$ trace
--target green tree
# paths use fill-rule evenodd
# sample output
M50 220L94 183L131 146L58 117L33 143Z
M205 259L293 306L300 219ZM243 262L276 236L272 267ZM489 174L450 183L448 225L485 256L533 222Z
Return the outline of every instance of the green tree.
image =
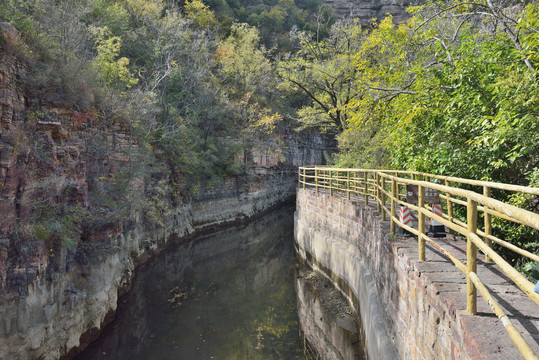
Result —
M121 38L116 36L111 36L107 28L93 28L93 32L96 38L96 43L97 55L93 61L93 64L96 69L101 75L106 85L119 89L129 88L137 83L138 81L131 73L128 67L129 63L129 59L125 57L119 57L119 54L121 46Z
M216 26L217 22L213 13L208 6L204 4L201 0L193 0L191 1L187 0L184 6L185 16L189 19L193 20L194 24L199 28L212 28Z
M263 92L271 78L271 66L269 61L266 56L266 51L263 46L258 45L260 40L258 30L246 24L234 24L231 30L231 34L225 40L221 41L215 55L220 66L220 70L219 74L223 82L228 86L229 92L236 100L243 98L245 94L252 92L259 95Z
M364 41L354 61L358 70L355 87L364 92L364 96L351 106L348 128L339 136L341 151L339 160L341 164L358 166L375 165L525 185L536 185L538 176L539 129L538 110L537 65L535 55L538 51L535 24L536 4L520 8L519 14L501 14L499 5L478 2L474 4L446 3L430 5L418 8L414 17L404 24L395 25L387 20L379 24ZM494 230L498 236L533 252L537 251L537 234L524 227L515 226L501 219L495 219ZM500 192L498 198L535 211L537 206L531 197L513 195ZM518 261L517 257L507 251L505 255L508 260ZM382 155L382 162L372 158Z
M278 72L283 81L280 88L287 90L298 90L308 97L310 104L299 109L298 116L299 122L305 126L314 126L324 131L335 130L339 133L347 128L350 113L348 107L356 100L363 96L363 92L353 86L358 75L357 70L353 63L353 59L361 45L364 33L358 23L349 24L343 23L338 23L331 28L330 36L326 39L320 39L318 34L299 32L294 35L299 47L298 51L285 57L279 64Z

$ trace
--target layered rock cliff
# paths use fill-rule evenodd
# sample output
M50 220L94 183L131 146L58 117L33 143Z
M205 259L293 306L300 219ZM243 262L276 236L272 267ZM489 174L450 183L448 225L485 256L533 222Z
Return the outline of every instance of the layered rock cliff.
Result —
M372 26L373 20L374 18L378 21L384 18L389 14L393 16L394 21L398 23L403 21L411 16L406 11L407 6L418 5L424 2L420 0L325 0L325 4L333 9L334 13L339 17L349 19L358 18L362 26Z
M229 223L257 214L290 198L295 191L297 165L324 163L323 153L328 145L317 134L299 135L293 132L283 135L287 144L283 162L272 156L259 155L247 157L246 171L203 190L195 198L171 200L159 192L159 184L169 182L166 172L155 172L147 179L132 177L117 190L132 192L130 206L108 206L111 201L124 201L115 194L109 180L134 166L138 146L128 129L119 124L102 125L97 114L60 101L54 96L32 88L27 81L25 65L14 54L19 47L20 40L17 31L8 24L0 24L0 317L0 359L48 359L69 358L98 334L100 328L112 318L117 305L118 297L128 291L137 266L170 244L209 227Z

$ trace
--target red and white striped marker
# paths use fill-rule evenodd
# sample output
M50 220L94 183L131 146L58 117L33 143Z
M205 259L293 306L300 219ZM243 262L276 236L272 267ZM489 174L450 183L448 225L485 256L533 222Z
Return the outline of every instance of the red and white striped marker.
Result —
M410 226L412 219L409 210L410 209L406 206L400 206L399 219L400 222L406 225Z
M431 218L429 229L429 233L431 233L433 237L444 237L446 236L445 229L444 225L433 218ZM433 204L432 207L432 212L436 215L440 217L443 217L442 208L441 210L441 205L437 204Z
M400 206L399 215L399 221L403 224L409 226L413 225L412 224L412 218L408 207L406 206ZM412 234L408 231L401 227L399 227L399 235L404 236L412 236Z
M442 209L441 210L441 205L437 204L433 204L432 207L432 212L437 215L441 217L443 216ZM437 221L433 219L431 219L431 225L433 221Z

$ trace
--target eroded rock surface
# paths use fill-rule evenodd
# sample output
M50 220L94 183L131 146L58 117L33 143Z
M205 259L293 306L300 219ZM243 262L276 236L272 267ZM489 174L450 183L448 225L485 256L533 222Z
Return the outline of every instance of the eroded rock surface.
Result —
M338 17L347 19L358 18L362 26L371 26L373 23L373 19L379 21L384 18L389 14L393 16L394 21L398 23L404 21L410 17L410 15L406 10L407 6L418 5L424 1L419 0L325 0L325 4L332 8L334 12Z

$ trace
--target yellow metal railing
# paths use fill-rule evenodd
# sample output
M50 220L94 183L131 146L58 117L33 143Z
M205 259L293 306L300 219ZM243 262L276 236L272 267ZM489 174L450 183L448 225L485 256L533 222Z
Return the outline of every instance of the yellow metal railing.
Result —
M485 261L491 261L497 264L501 269L535 304L539 305L539 294L535 293L533 284L490 247L492 242L515 252L534 261L539 262L539 256L517 247L497 237L492 234L492 218L497 217L527 226L535 231L539 230L539 214L496 200L491 195L491 189L511 191L535 196L539 196L539 188L528 187L406 171L334 168L323 166L299 167L298 187L303 188L314 188L317 193L324 188L331 196L335 191L345 193L349 200L352 195L362 197L367 205L373 200L384 221L389 217L391 233L395 233L397 225L417 236L419 260L425 262L425 243L429 243L453 262L457 268L467 275L467 314L477 314L477 290L501 321L510 336L525 359L539 359L514 326L477 275L477 253L478 249L485 254ZM467 240L466 260L465 264L440 245L425 232L425 217L432 218L455 232L465 236ZM440 197L445 203L447 213L440 216L434 213L431 206L425 203L425 189L437 191ZM403 224L397 216L397 205L406 206L417 213L418 223L416 228ZM417 204L405 201L407 184L417 186ZM466 223L454 217L455 206L465 206L467 217ZM484 221L481 231L478 227L478 213L482 213ZM462 185L472 188L477 187L481 192L462 189Z

